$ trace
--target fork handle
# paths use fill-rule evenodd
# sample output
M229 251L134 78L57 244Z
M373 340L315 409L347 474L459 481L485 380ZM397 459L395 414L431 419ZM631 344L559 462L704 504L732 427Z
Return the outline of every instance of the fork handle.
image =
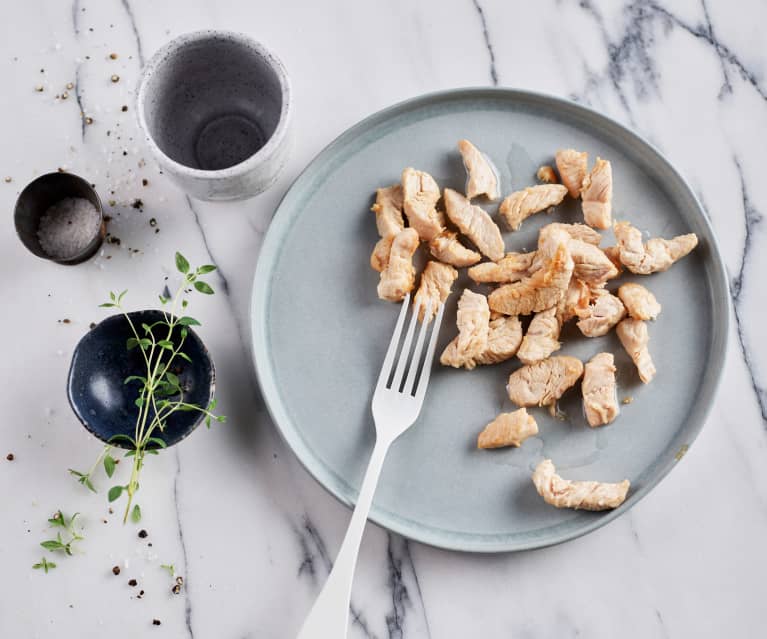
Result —
M368 464L351 520L341 547L329 576L319 596L315 602L296 639L345 639L347 635L350 600L353 578L362 536L385 457L393 440L378 437Z

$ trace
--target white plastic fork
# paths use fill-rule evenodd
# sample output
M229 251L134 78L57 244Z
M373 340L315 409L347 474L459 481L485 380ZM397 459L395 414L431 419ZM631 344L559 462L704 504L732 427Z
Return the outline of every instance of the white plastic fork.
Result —
M409 293L404 300L388 350L385 357L372 400L372 411L376 429L376 442L359 493L356 505L340 550L327 581L298 634L298 639L346 639L350 601L353 578L362 536L385 457L392 443L416 421L422 407L430 375L435 348L445 305L440 305L433 322L423 321L413 353L409 358L420 306L415 305L402 348L398 349L410 301ZM416 380L427 331L431 325L432 331L420 375ZM431 304L426 307L425 317L431 317ZM410 365L404 385L402 381L409 361Z

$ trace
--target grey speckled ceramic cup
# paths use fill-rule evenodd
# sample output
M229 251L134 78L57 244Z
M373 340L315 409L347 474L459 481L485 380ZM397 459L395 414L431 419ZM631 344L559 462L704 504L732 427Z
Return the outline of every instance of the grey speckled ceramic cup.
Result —
M292 109L289 79L281 62L259 43L244 35L230 32L206 30L182 35L162 47L146 65L139 85L136 111L147 142L163 170L189 195L202 200L235 200L248 198L262 192L272 185L286 162L291 144L289 127Z

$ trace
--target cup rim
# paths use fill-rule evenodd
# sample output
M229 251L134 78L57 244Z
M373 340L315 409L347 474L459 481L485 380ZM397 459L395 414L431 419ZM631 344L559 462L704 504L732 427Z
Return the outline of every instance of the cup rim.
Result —
M285 140L292 111L292 93L290 81L286 70L280 59L270 50L262 44L244 33L217 29L203 29L182 34L172 39L157 50L143 68L137 92L136 105L137 118L145 139L153 154L175 171L190 177L209 180L239 176L266 162L279 148ZM212 39L217 37L223 37L243 43L253 48L261 55L278 77L282 101L279 119L276 128L265 144L253 154L241 162L222 169L208 170L191 167L174 160L161 149L149 131L144 112L144 107L148 82L169 54L191 43Z

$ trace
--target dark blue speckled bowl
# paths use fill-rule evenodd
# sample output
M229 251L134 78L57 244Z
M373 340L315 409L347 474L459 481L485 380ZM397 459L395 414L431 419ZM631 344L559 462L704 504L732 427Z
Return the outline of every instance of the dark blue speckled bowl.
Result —
M69 373L67 391L70 404L75 414L88 431L106 443L118 433L133 437L139 408L133 403L138 395L138 383L124 384L125 378L131 375L146 375L145 364L139 349L127 350L126 342L133 334L127 321L122 315L114 315L102 321L81 339L75 349ZM207 407L213 396L215 387L215 372L213 363L202 341L193 330L189 329L182 351L191 358L192 364L177 357L178 367L177 373L182 387L187 388L186 401ZM155 431L153 435L162 438L168 446L175 444L191 433L204 418L198 411L179 412L170 417L164 432ZM130 320L140 329L142 323L151 324L163 318L160 310L147 310L129 313ZM122 442L116 446L129 447Z

